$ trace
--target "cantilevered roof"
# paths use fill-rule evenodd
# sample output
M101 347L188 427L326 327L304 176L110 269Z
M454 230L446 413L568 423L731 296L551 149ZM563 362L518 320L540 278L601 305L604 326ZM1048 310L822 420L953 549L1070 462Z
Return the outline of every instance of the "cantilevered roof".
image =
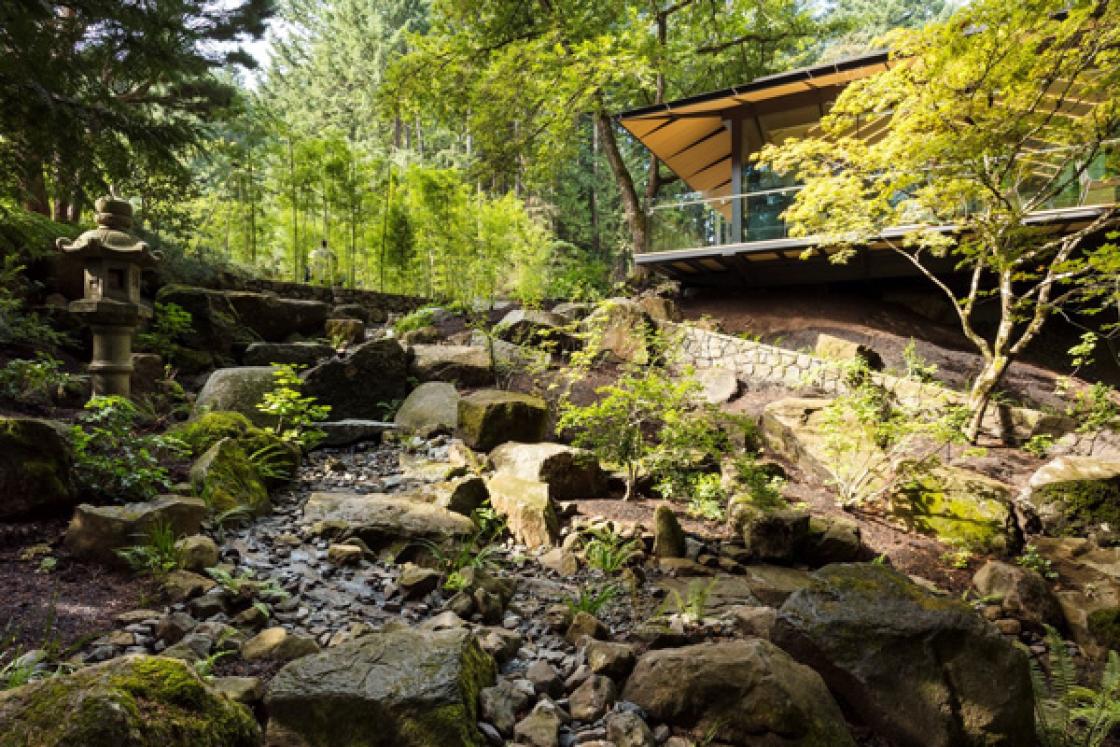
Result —
M694 190L710 198L729 195L731 190L731 133L724 123L730 109L762 109L767 102L798 94L803 94L844 85L852 81L886 70L890 63L889 51L878 51L827 64L804 68L763 77L727 89L699 94L674 101L631 110L618 115L619 122Z

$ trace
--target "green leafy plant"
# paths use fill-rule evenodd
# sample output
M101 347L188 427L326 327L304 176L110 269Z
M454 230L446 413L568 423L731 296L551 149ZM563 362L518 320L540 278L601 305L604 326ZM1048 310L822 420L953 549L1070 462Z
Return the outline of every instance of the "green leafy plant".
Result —
M725 511L726 495L721 483L721 475L714 473L692 475L690 482L690 491L687 510L690 515L712 521L722 521L725 517Z
M194 664L195 671L201 677L205 679L212 679L216 664L221 660L236 653L231 650L220 650L204 658L197 660Z
M1035 571L1045 578L1051 580L1055 580L1059 577L1057 573L1053 568L1052 562L1047 558L1041 555L1036 545L1029 543L1024 546L1022 552L1016 560L1017 564L1025 568Z
M618 572L641 552L641 541L635 538L627 540L617 533L606 527L591 527L583 531L584 537L583 547L588 566L612 575Z
M782 493L786 483L786 479L760 463L755 453L744 453L734 459L732 466L733 481L738 488L744 491L750 496L752 504L761 509L766 510L778 508L785 504Z
M1030 437L1022 446L1023 450L1039 458L1044 458L1055 442L1054 436L1047 434L1037 434Z
M945 564L952 568L959 570L967 569L973 557L973 553L967 549L961 548L948 551L942 554L941 559Z
M61 362L46 353L38 352L34 360L22 359L12 359L0 371L0 397L29 404L48 405L56 399L64 397L68 391L74 389L78 383L72 375L61 370Z
M206 573L233 598L251 606L263 605L259 607L266 617L272 616L269 604L287 599L290 595L273 579L258 579L251 570L243 569L236 575L220 567L206 568Z
M617 599L623 591L615 584L605 584L600 586L586 586L581 588L577 597L568 597L564 602L573 613L584 612L596 617L600 612Z
M929 473L939 462L937 454L950 443L967 443L963 427L967 419L967 411L946 405L934 408L905 404L873 380L864 363L856 361L845 367L849 390L838 396L821 411L824 460L830 476L828 481L837 490L842 506L851 507L872 503L889 495L901 486Z
M689 582L684 595L675 589L671 589L666 599L655 614L655 619L662 619L674 614L686 623L696 624L704 620L707 610L708 600L716 582L714 578L706 582L699 580L693 580Z
M291 364L276 364L273 388L264 394L261 403L257 405L257 409L265 414L276 418L275 433L283 440L299 444L305 448L311 448L325 437L324 432L314 427L315 423L325 420L330 412L330 406L317 404L316 398L302 395L303 382L298 375L299 366Z
M21 293L29 284L23 275L24 268L15 256L6 256L0 270L0 345L29 345L37 348L50 347L57 347L65 343L67 338L33 312L27 311Z
M292 454L284 445L277 443L271 443L247 453L248 460L260 476L267 481L286 482L293 478L296 466Z
M169 473L160 460L186 457L190 450L183 442L172 436L141 433L137 431L139 413L135 405L127 398L116 396L99 396L91 399L86 405L79 424L71 427L75 456L74 476L83 492L117 502L145 500L170 487Z
M1037 735L1042 747L1101 747L1112 731L1120 722L1120 655L1111 650L1096 689L1078 685L1076 668L1064 641L1055 629L1048 626L1046 637L1049 654L1049 672L1043 672L1035 660L1031 658L1031 673L1035 694Z
M929 362L918 353L916 341L912 337L902 351L903 360L905 365L905 377L927 383L932 383L936 381L937 365Z
M421 308L407 314L394 322L393 329L398 336L410 331L413 331L431 325L435 317L435 310L430 308Z
M125 561L134 572L160 577L164 576L179 567L181 560L180 554L175 546L177 538L172 527L166 523L156 523L138 544L116 550L115 553Z
M702 413L698 397L701 385L688 375L674 376L654 366L643 370L624 373L614 384L599 388L596 392L599 398L589 405L579 406L565 400L561 405L557 431L572 433L574 444L591 450L602 460L620 465L626 472L626 500L631 497L639 476L645 471L665 476L668 471L679 472L682 464L694 465L712 457L720 433Z
M192 315L176 303L155 303L153 322L147 330L136 334L136 341L138 349L159 354L166 361L174 361L180 353L180 344L192 330Z
M420 542L431 555L436 568L442 573L444 578L443 585L445 589L455 592L466 587L466 578L463 573L468 568L485 569L495 565L494 555L498 550L480 530L467 541L453 545L450 549L435 542L427 541Z
M497 512L488 500L471 512L471 519L477 529L478 537L485 542L492 542L503 534L507 525L506 519Z

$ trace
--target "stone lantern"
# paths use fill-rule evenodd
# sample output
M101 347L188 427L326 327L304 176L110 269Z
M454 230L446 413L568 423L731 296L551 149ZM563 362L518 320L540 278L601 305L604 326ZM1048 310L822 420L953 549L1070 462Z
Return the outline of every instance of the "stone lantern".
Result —
M93 359L89 367L94 395L129 395L130 388L132 341L135 330L142 320L152 318L151 308L140 301L141 271L153 266L158 258L145 243L128 233L132 226L132 207L127 201L110 196L98 199L95 204L97 228L85 232L73 241L61 237L57 243L59 249L80 259L84 271L83 298L71 302L68 307L71 312L83 315L91 328L93 340Z

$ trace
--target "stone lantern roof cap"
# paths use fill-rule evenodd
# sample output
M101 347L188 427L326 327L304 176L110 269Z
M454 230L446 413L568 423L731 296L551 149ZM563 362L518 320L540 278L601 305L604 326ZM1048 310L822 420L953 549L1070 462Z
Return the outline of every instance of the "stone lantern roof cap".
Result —
M59 238L55 244L61 251L83 258L112 258L126 261L142 267L153 267L158 259L147 243L128 233L132 225L132 208L128 202L114 197L102 197L95 202L97 228L86 231L75 239Z

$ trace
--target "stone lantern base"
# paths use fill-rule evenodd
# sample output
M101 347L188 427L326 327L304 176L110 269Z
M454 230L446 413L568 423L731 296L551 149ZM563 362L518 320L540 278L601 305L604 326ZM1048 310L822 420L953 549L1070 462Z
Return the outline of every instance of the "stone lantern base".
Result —
M80 299L69 304L69 311L85 316L91 328L93 341L93 356L89 368L94 396L129 396L132 366L132 339L140 320L151 315L150 309L141 305L103 300Z

